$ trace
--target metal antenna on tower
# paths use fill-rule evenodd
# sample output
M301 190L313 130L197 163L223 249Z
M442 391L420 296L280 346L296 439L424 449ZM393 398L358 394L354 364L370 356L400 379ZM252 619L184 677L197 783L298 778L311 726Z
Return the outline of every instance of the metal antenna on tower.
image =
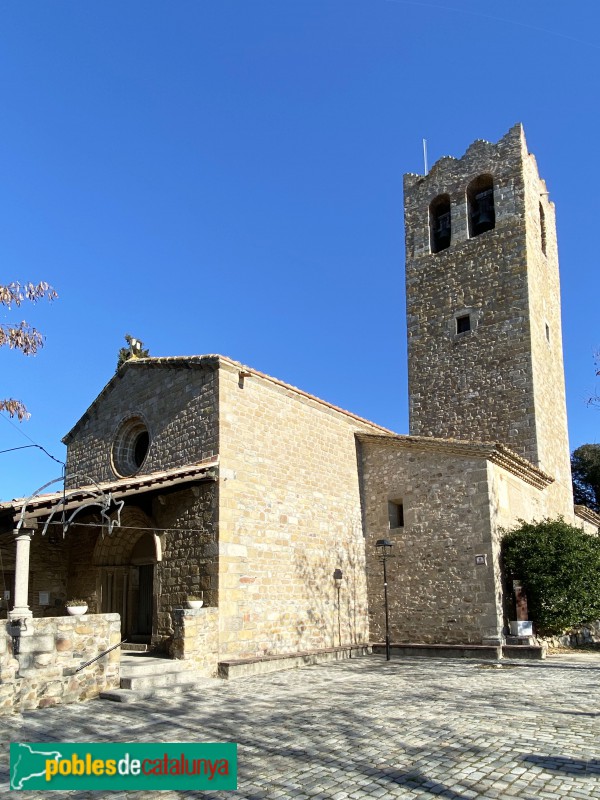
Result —
M427 175L428 173L427 152L427 141L425 138L422 140L423 144L423 148L424 168L424 174Z

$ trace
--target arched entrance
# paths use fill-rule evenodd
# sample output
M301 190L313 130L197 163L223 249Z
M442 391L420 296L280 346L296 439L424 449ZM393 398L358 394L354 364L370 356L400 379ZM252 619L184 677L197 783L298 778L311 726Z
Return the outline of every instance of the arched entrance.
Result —
M97 587L101 613L120 613L122 634L128 638L149 641L153 632L156 614L156 592L155 566L161 559L160 537L154 532L151 520L142 510L134 507L125 507L121 514L121 526L113 529L112 535L98 538L94 552L94 563L97 568Z

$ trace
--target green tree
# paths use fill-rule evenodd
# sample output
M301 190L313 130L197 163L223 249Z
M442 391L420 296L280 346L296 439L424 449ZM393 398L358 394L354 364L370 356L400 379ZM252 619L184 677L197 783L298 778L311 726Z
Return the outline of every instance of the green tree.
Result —
M44 345L44 338L42 334L24 320L18 323L0 323L0 347L4 346L20 351L25 355L33 355ZM10 310L14 307L19 307L25 300L34 303L44 297L51 301L57 297L55 290L46 282L21 284L16 281L6 285L0 285L0 305ZM16 416L20 420L29 417L26 407L21 401L13 398L0 399L0 411L6 411L11 417Z
M576 449L572 454L571 460L574 500L576 504L584 505L600 514L600 444L585 444Z
M529 612L538 632L542 634L558 634L575 626L600 618L600 539L568 524L562 518L557 520L546 519L539 523L522 523L520 527L506 534L502 544L502 559L506 578L521 580L527 594Z

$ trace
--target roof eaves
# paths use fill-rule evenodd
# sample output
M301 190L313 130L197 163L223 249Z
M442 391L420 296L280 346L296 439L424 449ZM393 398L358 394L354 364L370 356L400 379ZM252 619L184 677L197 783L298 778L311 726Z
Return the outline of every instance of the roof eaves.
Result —
M191 369L195 368L208 369L218 369L221 364L237 370L243 371L246 375L258 377L302 397L343 415L361 424L386 434L394 434L391 430L379 425L283 381L225 356L214 354L205 355L134 358L130 359L123 364L115 375L106 385L73 427L63 438L62 442L68 445L76 432L89 417L96 406L114 387L117 381L122 378L126 369L143 367L150 368L158 367Z
M204 355L200 356L130 358L120 366L118 370L107 383L74 425L61 440L67 446L75 434L79 429L90 417L94 409L114 388L123 377L126 371L133 367L151 367L216 369L219 363L220 355Z
M599 528L600 528L600 515L591 509L586 506L582 505L574 505L574 511L575 515L584 520Z
M0 504L0 515L21 512L24 506L29 510L28 516L45 513L65 497L70 498L66 507L73 507L85 497L99 492L112 494L114 499L120 499L129 496L185 484L200 480L215 480L219 463L217 456L195 464L127 478L76 487L62 491L45 494L30 498L18 498Z
M397 446L406 449L443 453L450 456L485 459L500 466L530 484L537 488L542 489L554 482L554 478L538 468L526 459L520 456L504 445L492 442L472 442L454 439L444 439L436 437L413 436L396 434L392 435L380 435L358 432L355 436L361 441L370 442L391 446Z

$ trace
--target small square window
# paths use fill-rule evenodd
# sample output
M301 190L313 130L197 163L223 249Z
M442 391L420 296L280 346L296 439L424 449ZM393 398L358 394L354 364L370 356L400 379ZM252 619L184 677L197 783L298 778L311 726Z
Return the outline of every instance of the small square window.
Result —
M467 332L471 330L471 322L470 315L466 314L456 318L456 333L459 334Z
M404 511L402 502L392 502L388 502L388 506L389 528L392 529L404 527Z

